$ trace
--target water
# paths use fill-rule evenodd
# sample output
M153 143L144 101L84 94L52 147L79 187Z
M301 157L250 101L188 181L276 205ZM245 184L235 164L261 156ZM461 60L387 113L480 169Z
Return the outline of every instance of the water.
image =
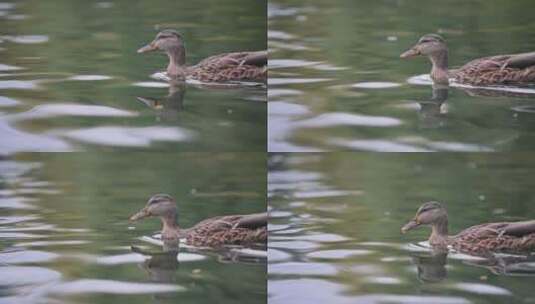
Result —
M266 49L266 6L260 2L235 0L227 2L223 8L206 0L183 3L174 1L159 0L138 2L124 1L58 1L43 3L39 1L2 2L0 9L0 122L0 154L34 151L91 151L100 150L139 151L266 151L266 86L205 87L197 85L170 87L166 82L151 76L167 67L167 56L155 53L140 55L136 50L153 39L159 28L173 28L183 33L187 47L187 63L193 64L206 57L223 52Z
M232 251L204 251L182 247L179 255L164 253L161 247L146 241L161 227L158 219L148 219L134 225L127 218L143 206L153 193L165 192L174 196L178 202L180 226L188 227L205 218L223 214L235 214L261 212L265 209L266 182L265 153L194 153L163 153L70 153L66 154L24 154L12 159L0 159L0 303L174 303L178 301L201 303L266 303L266 260L261 258L239 258L244 254L236 254L237 248ZM243 169L251 174L244 176ZM136 253L140 248L145 254Z
M495 221L517 221L535 218L532 181L534 177L535 161L527 154L393 154L345 153L319 154L274 154L269 157L268 202L271 214L269 243L268 288L269 303L440 303L533 303L535 299L532 288L535 281L535 257L501 255L492 260L460 254L433 255L425 241L431 232L424 227L401 236L400 228L413 217L421 203L431 200L440 200L448 208L450 233L454 234L472 225Z
M453 151L476 152L499 151L534 151L533 138L535 87L485 90L455 86L445 90L432 87L428 75L431 66L426 58L403 60L398 56L411 46L424 34L438 32L447 39L450 52L450 65L459 66L472 59L493 55L533 51L534 39L531 34L535 28L530 10L533 6L532 1L516 1L494 0L482 5L480 1L347 1L341 0L334 3L322 1L274 0L268 4L268 43L270 55L268 151L318 151L341 150L376 151Z

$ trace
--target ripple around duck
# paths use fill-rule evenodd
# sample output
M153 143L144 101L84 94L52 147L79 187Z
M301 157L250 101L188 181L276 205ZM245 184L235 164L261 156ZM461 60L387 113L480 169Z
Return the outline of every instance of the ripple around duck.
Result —
M360 82L362 83L357 83L352 85L353 88L372 89L381 89L399 87L402 85L398 83L388 82Z
M4 64L0 64L0 71L9 71L22 70L23 68L15 66Z
M379 127L392 127L401 125L402 121L398 119L389 117L352 114L340 112L335 112L331 113L325 113L318 116L297 122L296 125L300 127L309 128L320 128L342 126L356 126Z
M27 90L31 90L38 89L39 88L36 81L32 81L12 80L1 80L0 83L0 89L14 89Z
M101 75L77 75L67 78L67 80L80 81L91 81L108 80L113 78L111 76Z
M296 191L293 193L293 197L296 198L300 199L305 198L321 198L330 197L351 196L360 195L363 193L359 191L334 190L308 190L306 191Z
M45 35L18 35L16 36L4 36L0 37L7 41L20 44L37 44L44 43L49 41L49 37Z
M48 289L48 293L59 294L80 294L95 293L118 294L138 294L155 293L178 292L187 290L183 287L178 285L149 283L137 283L108 280L85 279L75 281L57 284Z
M322 263L302 262L288 262L286 263L282 263L272 264L268 265L268 273L271 275L294 275L317 276L332 276L337 275L338 271L336 267L332 265Z
M133 117L138 116L138 113L100 105L87 105L66 103L64 104L59 103L57 104L47 104L39 105L25 112L8 116L8 120L26 120L46 118L61 116L99 117Z
M0 286L16 286L32 284L43 284L58 280L62 277L60 273L46 268L40 267L18 266L1 266L0 271L3 273L0 277Z
M277 292L269 295L269 303L277 304L296 303L294 304L317 303L327 303L348 304L359 303L349 297L349 296L343 294L344 286L336 283L318 279L288 279L284 280L270 280L268 283L268 290Z
M294 96L303 94L303 92L299 90L291 89L274 89L276 88L268 90L268 99L272 99L276 97L289 96Z
M137 82L132 84L134 86L152 88L166 88L170 86L168 83L158 82Z
M163 141L172 142L189 141L194 137L191 131L175 127L130 127L108 126L74 130L55 130L50 132L65 137L75 140L91 144L122 147L149 147L155 141Z
M337 146L339 146L351 149L368 151L381 152L432 152L432 150L398 142L385 140L349 140L338 138L328 140L328 143Z
M360 249L356 250L344 249L336 249L332 250L324 250L312 252L305 255L309 258L320 259L326 259L341 260L356 256L360 256L373 254L375 252L371 250Z
M270 248L268 248L268 258L270 263L275 263L280 262L287 261L292 259L292 255L281 250L274 249Z
M289 40L293 39L297 36L282 31L268 30L267 35L268 39Z
M321 62L316 62L304 60L296 59L270 59L268 65L269 69L287 68L300 67L304 67L316 65L320 63Z
M322 82L330 81L333 79L327 78L269 78L268 81L268 85L275 85L296 84L306 84Z
M268 112L270 116L274 115L281 116L285 116L292 117L304 115L308 114L309 112L308 108L302 105L297 104L293 103L281 102L268 102Z
M0 252L0 264L13 264L36 263L40 263L53 261L59 257L59 255L54 253L42 251L25 250L23 251L17 250L19 251L5 252Z
M494 286L488 284L474 283L457 283L452 285L452 288L472 293L480 294L493 295L506 296L510 296L513 294L509 290L500 287Z
M142 262L149 258L149 257L143 255L138 253L128 253L124 254L98 257L95 261L99 264L108 265L113 265L133 263L137 263ZM197 261L204 260L208 257L198 254L181 252L177 256L177 260L181 263L188 262L192 262Z
M322 174L318 172L307 171L295 170L287 170L283 171L270 171L268 174L268 179L270 184L275 183L295 183L295 181L299 181L301 183L307 181L315 181L319 180L323 178Z

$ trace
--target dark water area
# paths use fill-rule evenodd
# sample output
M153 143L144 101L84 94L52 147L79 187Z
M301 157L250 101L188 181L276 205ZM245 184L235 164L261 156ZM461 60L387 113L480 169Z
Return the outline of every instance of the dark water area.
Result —
M430 65L427 58L399 59L400 54L409 48L425 33L440 33L448 42L450 67L458 67L473 59L494 55L528 52L534 51L535 39L532 34L535 24L531 12L535 7L533 1L393 1L320 1L276 0L268 4L268 43L270 55L268 151L276 152L351 150L380 152L453 151L457 152L534 151L533 139L535 88L474 88L456 85L438 92L432 88L429 77Z
M441 202L448 209L450 234L455 234L468 227L485 222L516 221L535 219L533 186L535 163L529 154L466 154L462 153L434 154L406 154L388 153L380 154L339 152L326 154L275 154L270 156L268 186L268 203L272 219L270 225L268 279L268 295L269 303L467 303L533 303L535 299L532 286L535 282L535 255L498 255L486 258L455 252L446 255L433 253L426 241L430 233L430 228L421 228L402 235L399 229L413 217L418 207L424 202L434 200Z
M21 1L0 3L0 137L0 154L39 151L167 151L266 151L266 89L262 85L234 87L220 86L214 88L195 85L171 86L153 75L166 69L168 58L162 54L137 54L136 50L153 39L158 30L170 28L180 31L184 36L187 52L187 64L192 65L209 56L225 52L266 49L266 6L260 2L242 1L227 1L224 7L216 1L200 1L184 2L152 0L147 1Z
M166 252L151 237L161 226L159 219L149 219L133 224L128 221L128 217L145 205L147 198L156 193L168 193L176 198L179 212L178 224L185 228L207 218L219 215L257 213L265 210L265 188L266 182L265 153L205 153L182 153L178 156L171 153L71 153L67 154L31 155L24 154L0 163L0 303L169 303L184 302L207 303L266 303L266 268L265 251L257 250L258 258L238 259L243 254L233 254L246 248L235 248L228 250L202 250L181 245L179 254ZM131 245L143 250L142 254L132 250Z

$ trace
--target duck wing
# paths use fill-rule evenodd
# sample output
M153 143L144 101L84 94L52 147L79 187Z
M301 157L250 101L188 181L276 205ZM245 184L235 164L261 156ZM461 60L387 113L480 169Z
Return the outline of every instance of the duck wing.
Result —
M506 62L505 67L520 69L525 69L530 67L535 66L535 52L528 52L530 53L526 53L511 55L510 57Z
M507 225L501 229L503 229L503 234L505 235L509 235L518 237L522 237L530 234L534 234L535 232L535 220L531 220L529 221L517 222L507 223Z
M234 228L239 228L256 229L267 226L268 220L268 214L266 213L259 213L255 214L243 215L234 226Z
M200 62L195 66L199 68L216 67L221 68L225 67L240 66L247 65L259 67L263 67L267 65L268 56L267 51L258 51L254 52L240 52L226 53L212 56L205 59Z

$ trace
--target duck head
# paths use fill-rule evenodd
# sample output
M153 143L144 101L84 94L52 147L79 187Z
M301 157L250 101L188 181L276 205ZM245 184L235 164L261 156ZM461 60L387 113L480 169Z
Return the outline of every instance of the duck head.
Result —
M418 56L427 56L433 65L430 76L436 84L449 84L448 69L448 49L445 40L440 36L436 34L428 34L421 37L417 43L408 50L401 54L399 58L410 58Z
M177 31L167 29L158 33L152 42L137 50L138 53L144 53L159 50L165 52L169 58L169 64L167 68L168 76L173 79L185 79L184 67L186 63L186 53L183 38Z
M425 203L418 209L414 218L401 228L401 233L406 233L410 230L414 229L423 225L428 225L434 227L438 225L442 225L447 224L447 211L440 203L435 201Z
M177 215L177 209L175 200L171 196L167 194L156 194L151 197L148 201L145 207L130 217L130 221L137 221L149 217L160 217L164 223L176 223Z

